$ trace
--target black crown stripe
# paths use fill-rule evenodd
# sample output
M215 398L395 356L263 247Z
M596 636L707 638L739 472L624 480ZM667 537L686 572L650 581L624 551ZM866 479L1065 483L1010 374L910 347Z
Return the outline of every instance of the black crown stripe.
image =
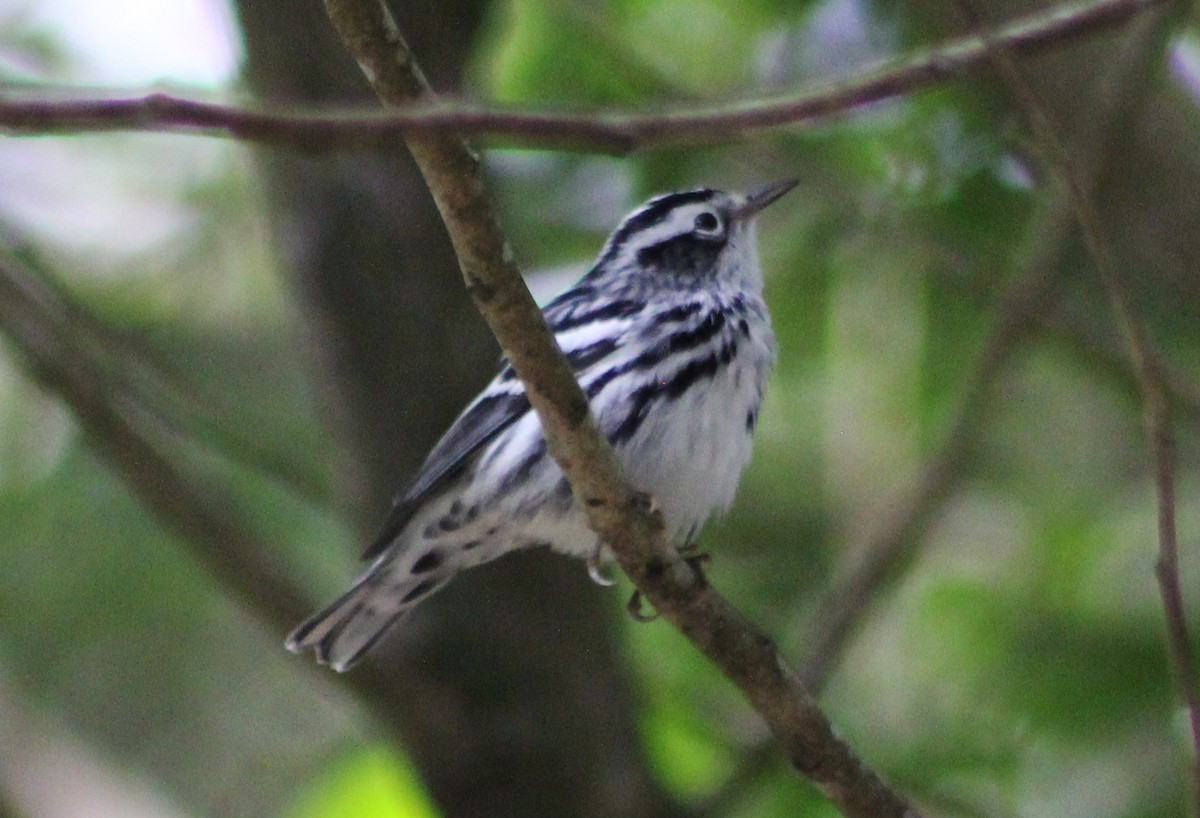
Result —
M653 199L642 208L625 219L608 240L607 248L596 266L601 266L614 258L629 238L661 222L675 209L684 205L710 201L718 192L707 187L695 190L668 194Z

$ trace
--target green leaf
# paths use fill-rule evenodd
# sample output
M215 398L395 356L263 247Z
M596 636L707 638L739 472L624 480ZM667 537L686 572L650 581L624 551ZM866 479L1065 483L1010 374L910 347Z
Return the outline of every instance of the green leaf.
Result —
M297 796L287 818L411 818L437 818L437 812L411 766L405 759L389 747L377 746L362 749L336 762Z

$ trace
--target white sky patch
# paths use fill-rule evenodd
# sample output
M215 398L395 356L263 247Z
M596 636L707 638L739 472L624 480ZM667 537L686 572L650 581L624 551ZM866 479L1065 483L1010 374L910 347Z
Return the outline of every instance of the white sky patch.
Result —
M588 272L588 263L575 263L531 271L526 277L526 283L535 300L540 306L544 306L560 294L564 292Z
M31 25L48 31L63 42L66 51L78 60L77 69L80 75L69 79L91 85L137 86L164 83L215 88L228 84L236 73L243 54L230 8L223 0L92 0L25 0L17 6Z
M1169 51L1169 63L1171 74L1176 80L1191 96L1194 101L1200 101L1200 38L1186 34L1177 39Z
M229 146L200 137L88 134L77 138L17 139L0 141L0 216L39 240L72 253L97 254L96 259L127 258L167 243L194 227L195 215L180 199L182 192L203 184L222 170L218 158L230 156ZM123 96L152 88L174 87L199 92L224 89L234 82L243 56L240 36L228 2L219 0L0 0L0 16L54 43L64 56L62 63L22 79L55 88L77 84L89 90L113 87Z

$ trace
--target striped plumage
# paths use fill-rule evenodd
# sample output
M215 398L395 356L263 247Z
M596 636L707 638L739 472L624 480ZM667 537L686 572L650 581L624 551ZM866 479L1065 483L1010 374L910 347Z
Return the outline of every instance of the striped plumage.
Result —
M750 455L752 436L767 378L775 360L775 342L765 304L753 228L753 215L794 186L788 181L742 195L702 189L658 196L627 217L609 238L594 267L578 284L545 307L545 317L575 371L600 428L614 446L632 485L655 496L673 542L688 545L713 511L728 508ZM289 650L315 649L319 660L340 671L349 667L406 611L450 580L458 571L489 561L510 550L542 545L595 562L603 553L559 468L548 454L539 421L511 367L504 363L499 374L450 427L393 509L379 537L363 556L373 563L348 592L298 627L288 639Z

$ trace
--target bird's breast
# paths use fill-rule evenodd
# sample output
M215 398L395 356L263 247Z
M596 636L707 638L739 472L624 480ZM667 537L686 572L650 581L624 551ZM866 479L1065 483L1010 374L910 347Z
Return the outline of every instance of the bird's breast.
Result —
M663 362L645 385L633 391L631 400L644 406L625 407L624 412L642 412L636 432L614 442L627 473L635 488L653 494L664 516L669 536L680 545L692 538L713 511L728 509L751 454L752 438L768 377L775 361L775 340L764 307L752 303L728 314L723 330L702 347Z

